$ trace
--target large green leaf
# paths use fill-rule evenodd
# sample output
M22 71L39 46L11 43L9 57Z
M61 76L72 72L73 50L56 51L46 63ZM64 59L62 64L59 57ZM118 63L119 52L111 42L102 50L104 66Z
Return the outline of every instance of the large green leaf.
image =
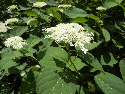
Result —
M71 56L71 59L75 66L77 70L79 70L85 66L87 65L83 62L82 61L80 58L76 58L75 56ZM69 62L68 61L67 67L68 67L73 71L75 71L75 69L73 65L70 65L73 63Z
M99 20L100 18L99 17L92 14L90 14L86 17L89 17L95 20Z
M8 67L9 68L13 66L16 66L18 64L12 60L8 59L9 60L3 59L1 60L0 61L0 71L3 70L3 69L8 71Z
M38 62L42 65L40 66L46 66L44 67L48 66L52 66L65 67L67 62L68 62L68 55L66 51L59 47L49 47L46 52L42 53L46 55L42 58L44 59L42 59Z
M28 10L29 11L25 11L24 14L28 15L26 16L31 16L38 17L38 13L34 11Z
M60 60L61 61L67 62L68 60L68 56L67 52L63 49L59 47L49 47L47 51L48 55L46 56L50 56Z
M125 60L123 58L121 61L120 59L119 65L121 74L124 81L125 83Z
M71 7L67 9L62 12L64 13L70 17L71 18L82 17L86 17L88 14L83 10L75 7Z
M64 74L63 73L61 74L62 69L55 67L51 66L51 67L44 68L40 74L37 79L37 84L36 88L37 94L75 94L76 88L77 90L77 85L71 81L75 79L75 78L70 77L71 73L70 74L68 73L64 75L66 76L60 76ZM58 74L59 72L60 74L60 75Z
M113 1L113 0L106 0L103 5L104 7L108 9L110 8L119 5L116 3L115 2L121 3L123 0L115 0ZM115 2L114 2L115 1Z
M19 50L15 50L17 51L12 51L2 54L1 57L6 60L13 59L23 56L20 52Z
M114 57L112 53L106 53L102 55L101 56L101 64L104 65L108 65L114 67L112 66L118 62Z
M77 52L81 58L87 62L89 64L98 70L102 71L103 73L104 71L101 64L100 65L99 61L95 58L94 57L91 53L87 52L88 53L84 54L85 53L80 50L77 51Z
M19 26L14 28L10 31L9 36L12 37L17 36L21 36L22 34L28 30L28 26Z
M53 0L45 0L45 4L46 3L51 6L57 6L58 4Z
M25 46L26 50L27 49L31 48L37 44L41 41L42 41L42 39L38 37L31 37L27 39L26 42L28 45Z
M110 40L110 36L109 32L105 29L102 29L102 32L106 42Z
M106 74L102 73L101 73L95 76L94 78L96 82L101 89L105 94L124 94L125 92L125 84L121 79L114 75L110 73L106 72L104 73Z
M97 47L101 42L100 40L99 42L95 43L91 43L87 45L85 45L85 48L89 50L91 50Z
M73 21L73 22L84 23L82 22L87 22L88 20L82 17L76 17L78 18L74 18Z

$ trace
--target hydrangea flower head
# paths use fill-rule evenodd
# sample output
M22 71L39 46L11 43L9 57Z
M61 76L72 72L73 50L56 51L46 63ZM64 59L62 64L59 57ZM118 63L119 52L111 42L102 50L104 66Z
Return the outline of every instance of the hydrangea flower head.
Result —
M4 43L6 47L12 47L14 49L21 50L19 49L23 48L24 45L28 45L27 44L24 39L23 41L23 38L18 36L17 36L9 38L8 38Z
M101 6L99 7L98 7L95 9L102 11L107 9Z
M40 8L46 5L48 5L44 2L37 2L33 4L33 7L39 7Z
M5 23L0 22L0 32L7 32L7 28L8 28Z
M12 5L8 7L8 11L16 9L18 9L17 5Z
M27 23L27 25L31 25L29 26L33 25L37 25L38 23L37 19L30 19Z
M5 20L6 25L9 24L13 24L13 22L18 22L18 19L16 18L10 18L9 20L8 18L6 22Z
M84 48L84 45L89 44L92 39L93 41L93 37L91 37L95 35L92 33L88 33L88 31L84 31L86 30L80 25L76 23L71 23L63 24L65 23L61 23L57 25L55 26L57 27L53 27L45 29L46 32L47 30L47 33L50 33L44 37L47 38L54 39L56 43L62 42L62 41L66 43L69 43L71 47L72 46L76 46L74 47L78 46L80 47L83 52L84 50L85 55L88 50Z

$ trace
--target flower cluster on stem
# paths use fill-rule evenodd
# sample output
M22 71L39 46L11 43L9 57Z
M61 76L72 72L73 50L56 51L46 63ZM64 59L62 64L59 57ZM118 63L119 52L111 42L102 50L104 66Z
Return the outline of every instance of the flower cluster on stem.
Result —
M33 7L39 7L40 8L46 5L48 5L44 2L37 2L33 4Z
M0 32L4 32L3 33L7 32L8 27L7 27L5 23L0 22Z
M84 53L86 54L88 50L89 49L86 49L85 50L84 45L89 44L92 39L93 41L93 37L91 37L95 35L91 32L92 33L87 33L89 32L82 27L82 26L77 23L65 23L67 24L63 23L59 23L61 24L56 25L56 27L53 27L45 29L46 32L49 33L49 34L44 37L47 38L54 39L56 43L62 42L62 41L67 44L68 42L70 45L71 46L75 46L75 47L79 46Z
M8 38L4 43L6 47L12 47L14 49L21 50L19 49L23 48L24 45L28 45L27 44L24 39L23 41L23 38L18 36L17 36L9 38Z

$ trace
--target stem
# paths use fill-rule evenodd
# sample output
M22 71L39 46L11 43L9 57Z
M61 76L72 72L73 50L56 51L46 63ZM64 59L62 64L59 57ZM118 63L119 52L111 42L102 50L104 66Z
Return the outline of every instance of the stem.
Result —
M69 47L69 43L67 43L68 56L68 62L70 59L71 65L73 65L75 69L76 72L77 70L77 69L71 59Z

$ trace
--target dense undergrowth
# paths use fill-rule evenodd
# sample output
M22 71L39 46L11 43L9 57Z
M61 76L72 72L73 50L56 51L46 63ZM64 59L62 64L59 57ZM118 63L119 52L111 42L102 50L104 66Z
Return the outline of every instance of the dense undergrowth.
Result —
M0 3L0 42L0 93L3 94L124 94L125 90L125 25L125 1L123 0L1 0ZM59 24L63 24L64 26L57 28ZM74 26L70 27L70 23L75 23ZM78 25L82 29L77 28ZM70 43L65 41L69 41L71 39ZM66 29L67 31L63 33ZM72 31L74 33L71 35ZM49 36L51 34L55 35ZM53 27L53 29L49 28Z

